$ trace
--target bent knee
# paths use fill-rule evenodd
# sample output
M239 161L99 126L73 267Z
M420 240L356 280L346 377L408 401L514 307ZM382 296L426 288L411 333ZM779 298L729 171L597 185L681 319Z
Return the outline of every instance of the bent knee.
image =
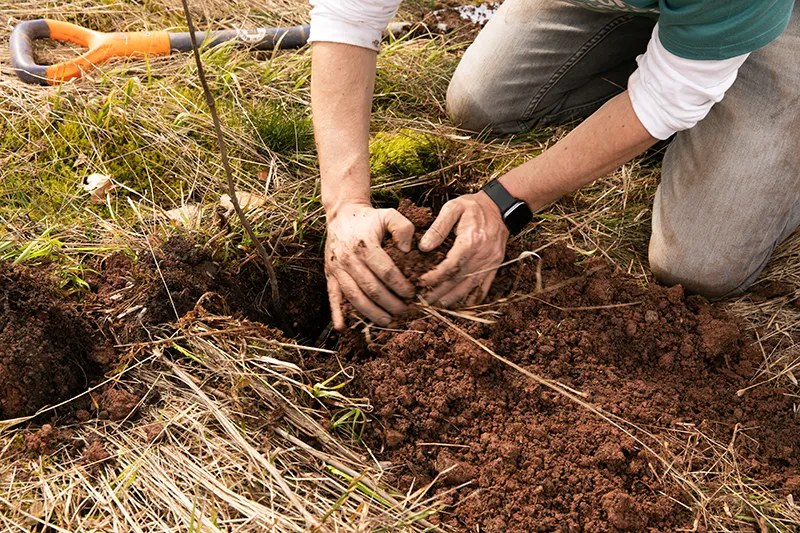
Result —
M468 131L479 132L491 129L493 125L493 117L481 105L482 98L479 92L467 82L461 81L454 76L448 87L446 99L446 108L448 115L455 126Z
M668 245L659 241L658 235L653 235L650 242L649 259L651 270L658 281L670 286L680 284L688 291L713 300L740 294L755 282L768 257L758 258L737 257L734 261L719 254L709 253L708 248L700 243L684 243Z
M468 131L477 132L489 131L496 134L517 133L524 129L517 117L509 116L510 108L499 104L497 96L498 88L492 83L487 81L485 77L473 76L461 69L457 69L448 87L446 99L446 107L448 115L455 126Z

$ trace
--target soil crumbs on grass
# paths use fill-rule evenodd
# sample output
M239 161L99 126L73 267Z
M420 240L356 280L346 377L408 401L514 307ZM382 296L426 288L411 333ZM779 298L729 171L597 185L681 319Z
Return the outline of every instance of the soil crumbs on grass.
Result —
M342 356L358 370L350 393L372 398L375 420L364 439L390 465L389 478L402 489L419 488L439 477L439 490L469 482L468 486L444 498L454 507L439 520L461 531L510 532L532 531L595 532L632 531L671 531L692 525L694 516L679 503L689 500L674 484L662 484L660 463L633 440L592 413L499 362L438 319L420 317L408 323L406 332L372 330L367 350L362 338L344 338ZM623 273L613 272L601 261L591 260L578 267L573 251L554 245L542 252L543 293L505 305L492 325L460 320L458 326L489 348L534 372L585 393L588 401L663 437L673 435L669 449L677 457L676 470L715 468L708 447L697 448L693 456L682 457L684 441L697 430L737 449L741 475L755 479L771 489L800 498L792 473L796 475L800 453L800 425L792 413L792 401L781 389L763 385L737 396L762 360L760 349L722 309L697 296L686 297L680 287L644 286ZM507 293L515 280L519 280L518 294L534 293L537 265L525 262L504 271L494 291Z

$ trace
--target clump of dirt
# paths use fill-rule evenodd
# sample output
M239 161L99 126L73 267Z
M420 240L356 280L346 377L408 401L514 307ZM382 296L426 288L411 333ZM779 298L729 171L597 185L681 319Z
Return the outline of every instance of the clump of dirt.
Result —
M101 464L113 461L112 455L106 450L103 444L100 440L96 440L87 446L78 463L91 468L98 468Z
M113 421L121 421L133 415L142 400L141 396L134 394L122 389L110 387L104 390L100 396L98 402L99 410L98 417L102 419L109 419Z
M452 237L448 237L442 245L429 252L422 252L419 248L419 241L435 219L430 208L420 207L405 198L396 209L415 226L416 230L412 240L412 247L410 252L403 252L398 248L394 239L390 236L385 239L383 246L387 253L405 276L417 287L423 291L426 287L420 280L421 276L431 270L438 264L444 260L447 252L452 246L453 241Z
M120 253L112 256L97 268L100 274L89 280L93 290L90 300L95 309L108 311L110 327L121 343L147 340L153 328L173 322L198 306L211 313L244 317L256 322L278 325L275 310L272 304L268 278L255 261L241 266L235 271L223 268L208 249L201 247L188 237L172 237L154 251L155 259L145 255L138 261ZM323 269L320 261L299 261L283 260L276 267L280 286L283 312L291 319L291 326L301 339L316 338L330 320L327 302Z
M166 435L166 427L163 423L159 422L154 422L143 427L146 437L148 443L154 444L159 442L163 440Z
M691 525L694 517L677 502L689 500L674 484L662 484L663 465L632 438L589 411L499 361L438 318L417 318L403 331L371 331L369 350L357 349L360 343L344 338L342 357L355 367L357 377L348 394L372 398L375 418L364 438L382 460L391 462L390 479L402 489L417 488L437 479L437 487L469 485L444 498L455 507L438 519L457 530L493 533L525 531L630 531L671 532ZM574 252L555 245L541 252L543 290L535 295L536 263L519 263L501 273L495 287L496 296L518 283L518 293L532 295L505 303L491 325L455 319L459 328L490 349L537 374L581 392L587 401L654 433L668 446L674 470L714 468L709 447L695 449L695 454L681 455L689 440L700 431L737 450L742 476L753 478L772 489L787 491L800 463L800 423L793 413L791 399L783 390L764 385L739 396L761 361L760 350L724 310L697 296L686 296L680 287L642 286L638 281L595 260L577 266Z
M86 389L90 382L102 374L102 366L110 356L107 345L98 339L89 322L79 313L75 304L65 300L55 293L45 272L0 262L0 419L32 415L43 406L56 404Z
M37 430L26 435L24 444L25 450L35 455L47 455L51 454L61 445L68 441L72 436L72 432L68 430L62 430L56 429L50 424L44 424Z

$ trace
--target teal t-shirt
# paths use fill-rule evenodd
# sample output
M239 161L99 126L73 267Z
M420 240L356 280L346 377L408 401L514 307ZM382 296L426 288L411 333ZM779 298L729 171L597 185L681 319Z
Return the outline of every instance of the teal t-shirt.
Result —
M571 3L582 4L589 8L647 14L658 16L659 24L659 38L666 49L674 54L687 59L710 60L721 60L751 52L767 44L778 37L788 25L795 0L572 0Z

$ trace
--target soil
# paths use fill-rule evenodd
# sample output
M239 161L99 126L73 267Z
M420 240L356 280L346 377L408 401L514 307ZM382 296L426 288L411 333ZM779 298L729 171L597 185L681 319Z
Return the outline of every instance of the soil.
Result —
M236 271L225 271L211 253L186 237L172 237L154 251L155 259L146 255L137 261L123 254L115 254L98 267L99 274L90 280L94 294L90 298L93 307L108 311L113 318L110 327L120 343L148 340L158 326L172 323L198 306L211 313L244 317L255 322L281 326L272 305L267 275L255 261L245 264ZM316 339L330 321L323 269L320 261L294 259L284 260L276 265L282 300L281 307L289 319L292 333L300 339Z
M435 481L434 491L458 490L444 497L453 507L437 519L456 530L495 533L530 531L589 532L641 531L670 532L693 525L694 516L678 503L689 499L671 483L662 484L663 465L633 439L592 413L497 360L437 318L415 318L399 331L372 330L368 342L354 329L343 339L341 356L356 369L356 378L347 394L372 398L374 417L364 438L380 460L390 462L389 480L405 491ZM739 395L763 359L760 350L737 321L699 296L686 296L681 287L647 286L595 259L579 265L575 254L561 245L542 251L542 292L535 295L536 262L520 262L499 273L493 296L506 296L516 283L517 293L533 295L502 306L492 325L456 319L457 326L492 350L535 373L583 392L587 401L656 434L674 457L674 469L695 471L715 467L708 447L696 447L690 461L682 453L697 430L738 451L742 476L752 477L771 489L800 496L797 470L800 465L800 421L793 414L792 401L786 390L766 385Z
M0 262L0 419L21 417L33 414L41 407L59 403L86 389L91 382L101 375L103 365L109 357L109 347L99 336L88 320L82 317L76 305L66 300L53 289L46 272Z
M402 200L397 210L406 217L416 228L412 241L412 247L410 252L402 252L391 237L387 238L383 245L387 253L401 271L415 286L424 291L426 287L419 278L443 260L453 241L450 237L439 247L429 252L423 252L419 250L418 245L420 240L433 221L434 217L430 208L417 206L409 200Z
M82 455L79 461L79 464L92 468L96 468L103 463L109 462L113 460L112 456L105 448L100 440L96 440L88 445Z
M186 238L172 238L155 250L155 260L150 256L135 260L123 254L112 255L96 268L98 273L87 277L92 290L83 303L59 292L47 264L33 268L0 262L0 419L30 416L45 406L61 403L85 391L118 363L120 352L113 345L148 340L161 328L199 307L205 312L246 317L257 322L275 323L275 313L269 300L266 276L256 266L245 265L236 272L223 272L210 253ZM292 321L291 327L300 339L315 339L330 321L321 262L304 261L304 268L298 268L298 261L285 261L277 267L282 290L282 308ZM95 418L120 421L133 416L144 396L143 392L123 390L115 386L108 386L69 404L57 414L80 422ZM57 444L56 433L40 434L26 447L33 452L50 450L49 439Z

